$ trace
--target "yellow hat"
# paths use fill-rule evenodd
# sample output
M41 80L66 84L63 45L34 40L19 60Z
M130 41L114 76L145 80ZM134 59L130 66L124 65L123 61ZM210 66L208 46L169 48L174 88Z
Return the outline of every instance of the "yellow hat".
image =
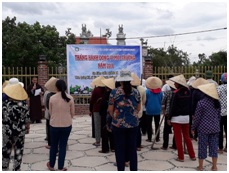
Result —
M21 85L22 84L16 83L18 84L13 84L6 86L3 90L6 95L11 98L17 100L25 100L29 97L28 96L25 90Z
M178 75L169 79L170 80L183 86L189 88L186 82L186 80L183 74L179 75Z
M109 78L107 79L103 79L101 80L104 85L111 89L114 89L115 87L115 82L114 78Z
M215 99L219 100L218 91L217 93L216 85L213 83L208 83L210 84L206 84L198 86L199 91L200 90L207 95Z
M129 83L133 86L138 86L142 83L141 82L139 78L135 73L131 73L131 77L134 79Z
M152 77L147 78L145 84L147 88L154 89L161 88L162 86L162 82L160 78L154 76Z
M45 87L48 91L56 93L57 92L56 83L56 82L58 79L54 77L52 77L45 83L44 87L45 85Z
M167 80L166 83L171 87L174 89L176 89L176 88L173 81Z
M6 79L2 85L2 90L3 92L3 88L7 86L9 83L8 79L7 81Z
M191 86L196 89L199 89L197 87L201 85L207 84L210 83L209 81L201 77L199 78L195 81L193 82Z
M105 87L104 82L103 84L101 80L106 79L102 76L100 76L96 78L91 82L97 87Z

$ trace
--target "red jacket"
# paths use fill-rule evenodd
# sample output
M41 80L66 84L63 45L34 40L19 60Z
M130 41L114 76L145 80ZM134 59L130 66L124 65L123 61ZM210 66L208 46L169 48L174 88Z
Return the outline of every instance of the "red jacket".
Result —
M105 91L105 87L97 87L93 90L90 102L90 112L99 112L100 110L101 100L103 96L103 94L104 94L106 90Z

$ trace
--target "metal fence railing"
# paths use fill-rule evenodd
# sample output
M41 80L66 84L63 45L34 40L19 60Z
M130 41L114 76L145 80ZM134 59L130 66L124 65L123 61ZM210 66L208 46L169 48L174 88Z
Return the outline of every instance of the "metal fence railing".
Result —
M186 77L187 81L191 76L201 77L205 78L205 73L208 69L212 71L214 76L213 78L216 82L220 83L220 78L222 73L227 72L227 67L225 66L183 66L181 67L154 67L153 70L153 75L158 77L162 80L165 81L167 78L169 74L177 75L182 74ZM6 80L11 79L9 78L15 77L19 79L19 81L23 82L26 88L31 82L32 77L35 76L39 77L37 67L2 67L2 83ZM48 69L48 76L49 78L53 76L54 77L65 80L67 83L67 71L66 67L57 67L53 67ZM90 99L90 95L73 95L76 104L89 104Z
M172 67L174 68L168 67L157 67L153 68L153 75L158 77L162 80L165 81L167 78L169 74L173 74L174 76L176 75L183 74L187 80L192 76L205 78L205 72L209 70L211 70L213 73L213 79L217 82L219 83L220 82L220 78L222 73L227 72L227 67L225 66L186 66L182 66L180 67Z

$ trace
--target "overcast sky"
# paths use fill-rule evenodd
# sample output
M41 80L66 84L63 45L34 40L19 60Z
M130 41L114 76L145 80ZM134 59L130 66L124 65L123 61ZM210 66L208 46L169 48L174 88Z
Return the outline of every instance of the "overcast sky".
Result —
M170 2L120 2L48 2L42 2L38 3L32 2L2 2L2 21L8 16L11 18L15 16L17 18L16 22L25 22L29 24L33 24L37 21L42 25L48 25L55 26L60 34L60 35L64 35L67 28L71 28L73 33L77 36L79 36L81 32L82 24L86 24L87 29L91 31L94 36L100 36L100 29L102 34L105 34L107 27L113 32L109 43L116 44L116 40L115 40L119 25L123 25L127 45L140 45L140 39L129 39L127 38L142 37L146 40L148 39L148 46L156 48L166 48L173 44L180 50L187 52L190 56L191 62L196 61L199 53L205 53L206 55L210 55L221 50L227 51L227 30L221 30L209 32L203 32L194 34L160 37L156 37L152 38L152 36L157 36L177 34L218 29L227 27L227 2L184 2L180 1Z

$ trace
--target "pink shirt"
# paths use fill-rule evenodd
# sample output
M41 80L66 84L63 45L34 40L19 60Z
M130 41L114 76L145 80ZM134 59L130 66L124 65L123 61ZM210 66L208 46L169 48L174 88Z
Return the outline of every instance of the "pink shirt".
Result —
M62 98L61 93L62 92L57 92L56 94L50 97L49 108L49 112L51 116L50 119L50 125L53 127L70 127L68 126L72 125L72 119L75 114L75 111L74 100L72 96L66 93L67 97L71 99L69 102L67 102Z

